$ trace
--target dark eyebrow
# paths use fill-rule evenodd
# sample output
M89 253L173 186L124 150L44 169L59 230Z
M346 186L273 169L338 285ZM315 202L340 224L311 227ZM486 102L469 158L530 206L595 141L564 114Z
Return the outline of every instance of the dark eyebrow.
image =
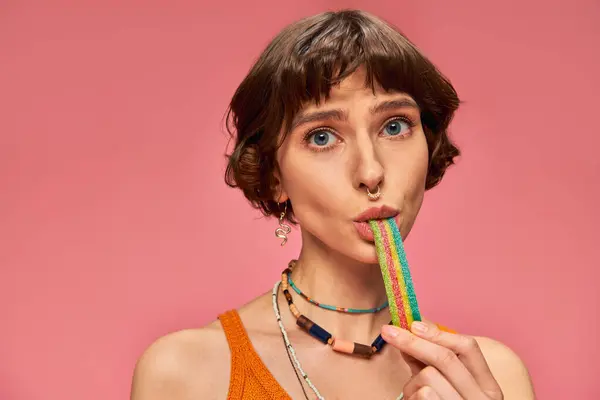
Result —
M304 124L319 121L347 121L348 117L347 112L341 109L334 109L330 110L320 111L299 114L295 117L291 125L291 131ZM418 106L412 99L406 98L391 100L382 102L373 107L370 111L373 114L375 114L391 110L402 108L413 108L418 109Z
M414 108L418 110L419 108L414 100L407 98L401 98L403 99L398 99L386 101L380 103L373 107L370 111L373 114L375 114L391 110L402 108Z
M294 130L299 126L305 124L317 121L335 120L336 121L346 121L348 118L347 114L344 110L338 109L331 109L333 110L320 111L305 113L297 115L292 122L290 131Z

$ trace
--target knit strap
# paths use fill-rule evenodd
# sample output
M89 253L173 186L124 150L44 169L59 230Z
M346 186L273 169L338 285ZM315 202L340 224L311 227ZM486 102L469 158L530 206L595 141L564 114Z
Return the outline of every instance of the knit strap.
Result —
M242 350L246 349L250 341L238 313L234 310L230 310L219 316L219 319L221 323L232 353L232 355L236 355Z
M266 391L271 395L273 399L290 399L290 397L275 379L263 362L253 346L251 341L239 315L236 310L230 310L219 316L219 319L221 323L228 342L231 354L231 372L228 399L242 399L244 388L245 380L248 374L254 375Z
M232 310L219 315L219 319L223 328L229 347L231 355L230 378L229 390L227 399L241 399L243 390L245 377L244 348L247 348L247 343L249 339L242 325L238 314Z

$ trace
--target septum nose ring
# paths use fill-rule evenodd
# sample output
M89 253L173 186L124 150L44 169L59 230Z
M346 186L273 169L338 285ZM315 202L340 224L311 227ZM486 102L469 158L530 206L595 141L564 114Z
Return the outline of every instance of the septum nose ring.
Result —
M374 201L380 198L381 196L380 186L378 183L375 193L372 193L369 188L370 187L366 187L367 194L369 198L369 200Z

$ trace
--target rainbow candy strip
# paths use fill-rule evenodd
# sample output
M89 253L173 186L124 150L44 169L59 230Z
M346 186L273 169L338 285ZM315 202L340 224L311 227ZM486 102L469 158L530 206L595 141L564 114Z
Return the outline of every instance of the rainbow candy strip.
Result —
M398 226L393 218L382 220L369 220L374 236L377 253L389 303L389 307L393 325L409 330L413 321L421 321L421 316L419 310L412 280L401 237Z

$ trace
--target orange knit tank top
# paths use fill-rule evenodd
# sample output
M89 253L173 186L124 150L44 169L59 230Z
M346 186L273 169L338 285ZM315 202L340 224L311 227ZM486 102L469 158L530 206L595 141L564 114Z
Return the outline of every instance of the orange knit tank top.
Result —
M227 400L262 400L266 399L291 400L291 398L274 378L262 361L252 344L236 310L232 310L220 315L219 318L227 339L231 353L231 374ZM438 324L439 329L454 333L455 331Z

